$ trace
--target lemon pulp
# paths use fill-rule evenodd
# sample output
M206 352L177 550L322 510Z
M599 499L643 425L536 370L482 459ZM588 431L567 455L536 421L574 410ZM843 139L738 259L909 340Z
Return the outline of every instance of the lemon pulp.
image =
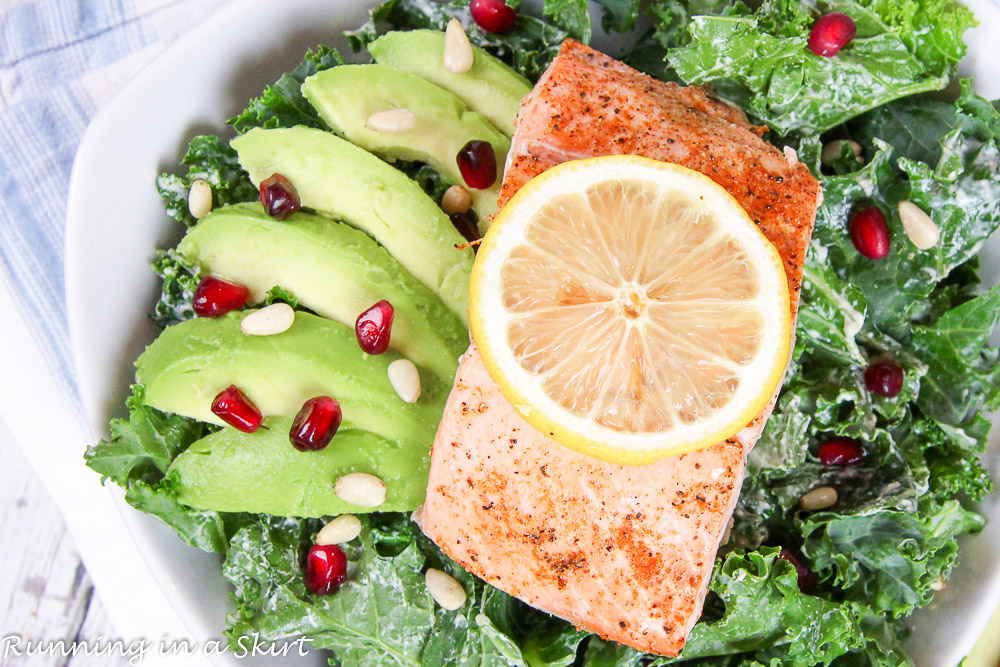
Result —
M499 213L478 253L470 295L471 330L492 378L529 423L562 444L602 459L622 463L641 463L714 444L735 434L762 409L779 383L787 361L791 320L785 275L776 251L732 197L707 177L682 167L630 155L566 162L528 183Z

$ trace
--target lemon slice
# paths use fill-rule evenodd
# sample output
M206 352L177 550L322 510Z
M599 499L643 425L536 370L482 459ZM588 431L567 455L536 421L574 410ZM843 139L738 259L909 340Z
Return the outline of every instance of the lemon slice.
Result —
M676 165L634 156L613 156L566 162L529 181L497 215L479 249L470 283L471 332L489 373L507 399L531 425L563 445L608 462L641 464L716 444L736 434L762 410L781 381L789 356L791 321L787 283L779 254L726 190L698 172Z

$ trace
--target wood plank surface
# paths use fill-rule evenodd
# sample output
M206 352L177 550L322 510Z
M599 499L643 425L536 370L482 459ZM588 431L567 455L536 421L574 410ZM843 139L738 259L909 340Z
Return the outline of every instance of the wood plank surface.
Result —
M129 664L126 657L113 655L65 656L59 652L55 655L15 657L10 650L4 657L4 638L17 634L25 641L64 641L68 645L85 640L102 644L117 637L102 609L98 598L58 510L6 429L0 421L0 550L4 572L0 581L0 664L52 667L115 667Z

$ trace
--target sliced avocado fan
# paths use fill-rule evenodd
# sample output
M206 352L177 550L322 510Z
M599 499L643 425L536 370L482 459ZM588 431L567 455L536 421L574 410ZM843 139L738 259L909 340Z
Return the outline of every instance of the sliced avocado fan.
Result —
M289 179L298 191L302 205L361 229L381 244L410 274L436 294L466 326L468 322L468 289L473 253L469 248L457 249L466 242L437 204L412 180L395 168L363 149L329 132L303 127L282 129L254 129L234 139L231 144L238 154L239 161L255 185L277 173Z
M291 417L268 417L256 432L248 434L229 428L213 433L194 443L173 461L167 473L178 481L175 487L179 502L194 508L228 512L266 513L279 516L308 517L377 511L411 511L423 502L429 466L429 448L400 445L344 422L326 449L314 452L301 452L293 448L288 437L292 422ZM372 473L386 484L386 501L377 508L363 507L347 503L333 493L334 485L338 477L355 472Z
M443 63L445 33L436 30L390 31L368 45L368 49L376 63L412 73L453 93L471 109L481 114L509 137L513 137L516 117L521 101L531 90L531 82L479 47L473 46L474 58L471 70L458 74L446 70Z
M204 272L248 287L251 292L250 303L260 303L272 287L279 285L295 294L302 306L352 328L358 315L380 300L388 300L395 310L390 345L416 364L430 370L446 383L453 380L458 358L468 346L468 332L456 314L450 311L433 292L413 278L387 251L362 231L331 219L300 212L281 222L266 214L259 203L227 206L214 210L188 231L177 250L185 260L199 264Z
M425 162L439 172L449 184L466 186L472 195L473 209L482 221L488 220L496 211L502 178L502 170L510 145L509 139L480 114L471 110L454 94L413 74L382 65L343 65L320 72L306 79L300 90L325 122L336 132L355 144L384 158ZM497 181L488 189L468 188L461 174L456 158L462 148L473 139L491 143L497 162ZM366 122L373 114L394 109L408 109L414 116L416 125L404 131L383 132L366 128Z
M308 398L326 395L340 401L344 420L407 447L430 450L451 384L421 368L421 396L415 404L405 403L391 386L387 373L388 364L401 357L392 350L377 356L366 355L360 348L353 330L339 323L300 311L288 331L267 337L243 334L239 325L246 312L233 312L219 318L198 318L167 327L137 360L137 382L146 386L146 402L156 409L216 424L224 424L210 409L218 393L232 384L240 388L265 416L289 416L297 413Z

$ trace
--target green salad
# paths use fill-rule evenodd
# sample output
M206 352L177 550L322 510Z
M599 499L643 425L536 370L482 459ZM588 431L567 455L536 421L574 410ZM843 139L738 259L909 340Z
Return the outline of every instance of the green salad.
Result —
M967 80L947 95L974 16L954 0L823 0L812 6L793 0L768 0L758 6L722 0L597 0L604 32L627 33L625 52L610 54L659 79L708 86L768 130L771 143L793 149L823 185L823 196L805 269L793 358L776 408L751 455L729 538L719 553L703 613L679 658L645 655L589 635L478 580L445 556L409 518L422 499L431 442L467 335L461 303L473 252L438 254L472 237L490 202L473 201L469 213L447 216L437 208L455 177L426 151L370 144L303 82L320 72L349 72L341 53L320 45L234 118L221 136L196 136L177 171L156 179L167 213L189 231L178 247L160 251L152 269L162 278L162 294L151 315L165 331L140 359L126 417L111 422L110 437L86 451L87 465L123 487L129 504L171 525L188 544L222 555L235 606L226 632L233 650L246 635L270 642L301 637L330 653L331 665L627 667L673 664L715 666L907 665L905 617L930 602L958 562L957 537L983 529L975 504L993 487L980 458L991 426L982 411L1000 408L1000 352L987 341L1000 316L1000 288L979 285L977 252L1000 223L1000 103L978 97ZM444 30L453 17L462 22L472 43L510 67L511 96L537 79L567 36L588 43L594 31L587 0L545 0L540 17L520 8L512 28L495 34L476 28L465 0L388 0L347 37L358 58L386 31ZM427 223L412 239L380 236L377 217L296 177L304 208L287 228L261 212L258 184L276 161L294 171L295 161L271 155L276 147L328 143L331 163L343 167L332 182L350 190L353 171L385 173L387 206L404 206ZM241 279L247 304L286 303L296 312L294 329L274 339L240 335L242 311L216 318L196 317L195 292L212 271ZM347 511L360 516L361 534L344 545L351 576L335 595L312 594L303 581L303 565L324 520ZM321 392L343 398L346 419L334 441L347 456L296 452L288 443L289 422L303 399ZM392 344L426 351L363 355L345 321L376 301L360 280L391 288L398 318L412 324ZM260 431L250 435L225 426L208 409L223 377L266 403ZM847 228L853 214L871 206L883 211L892 241L891 252L877 261L858 253ZM372 512L333 494L328 480L359 470L379 475L390 489L383 505ZM836 11L852 17L858 35L833 58L817 57L807 44L818 16ZM932 214L941 236L928 251L909 243L897 207L907 201ZM436 605L424 583L428 567L447 571L465 588L469 601L453 612ZM389 363L410 355L421 374L420 400L400 401L385 375ZM881 362L903 371L902 387L892 399L872 390L865 371ZM849 466L824 464L821 443L861 444L865 457ZM464 129L497 147L508 146L510 127L475 119ZM188 193L198 180L211 186L211 214L194 217ZM802 496L823 485L838 491L835 506L803 510ZM320 280L338 285L335 300L315 285Z

